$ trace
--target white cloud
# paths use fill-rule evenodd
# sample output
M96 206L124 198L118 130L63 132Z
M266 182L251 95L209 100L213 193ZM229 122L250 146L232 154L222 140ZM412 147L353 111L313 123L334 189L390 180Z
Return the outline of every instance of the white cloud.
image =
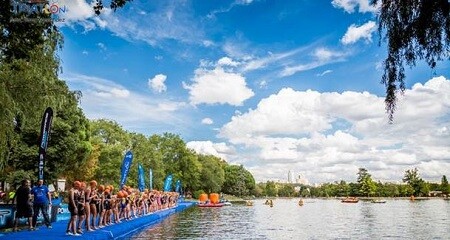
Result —
M160 98L151 97L129 89L110 80L78 74L65 74L63 77L67 82L70 88L82 91L81 107L88 118L93 119L102 119L100 118L113 119L129 129L145 129L145 131L151 131L150 126L154 126L153 131L158 131L158 126L162 126L162 122L171 128L178 129L181 124L189 120L182 112L188 105L182 102L176 102Z
M327 69L329 70L326 70L321 73L316 74L316 76L321 77L325 75L333 72L334 71Z
M223 69L219 64L214 69L210 70L205 68L200 68L196 69L194 78L192 80L193 83L190 85L183 83L184 88L188 90L190 102L195 105L204 103L209 104L228 104L236 106L242 105L244 101L248 99L254 95L254 92L249 88L247 86L245 79L241 74L232 72L231 70L227 71ZM229 64L233 62L222 58L222 64L225 62ZM208 63L204 62L200 65L209 65Z
M100 15L107 23L106 28L118 36L130 41L138 40L143 41L153 46L164 47L163 42L167 40L174 40L183 43L198 45L204 44L205 39L202 25L194 17L193 11L190 4L186 4L186 2L172 1L162 1L160 2L141 2L143 8L154 8L159 10L149 12L144 16L137 14L131 9L130 10L122 9L122 14L110 14L104 16Z
M239 65L239 63L232 60L232 59L228 57L224 57L220 59L219 58L218 65L221 66L230 66L235 67Z
M228 7L214 10L210 12L207 16L209 18L215 18L216 15L220 13L225 13L230 11L236 6L244 6L249 5L255 1L253 0L235 0L235 1L231 3Z
M106 51L107 49L104 43L100 42L98 43L97 44L97 45L101 50Z
M263 80L258 83L260 84L258 84L260 89L267 89L268 83L266 80Z
M235 151L233 147L229 146L225 143L221 142L222 143L214 143L210 141L189 141L191 142L187 142L186 146L200 154L211 155L213 155L222 159L227 160L228 160L229 156L235 154Z
M341 8L348 13L353 13L358 6L358 8L360 13L372 12L373 13L377 12L379 8L380 4L376 6L372 6L370 3L371 0L332 0L332 5L336 8Z
M148 85L154 92L161 93L166 91L167 89L167 88L164 82L167 78L167 76L162 74L157 74L159 75L156 75L151 79L148 80Z
M210 118L206 118L202 119L201 123L205 125L210 125L214 123L212 119Z
M93 9L93 5L92 5L88 3L84 0L57 0L57 4L60 8L64 8L65 6L65 11L60 11L61 16L59 16L59 17L64 19L67 24L67 22L72 23L78 21L84 21L89 18L96 16Z
M245 64L243 68L243 71L249 71L256 70L267 67L268 65L279 62L283 60L289 59L289 58L300 54L306 51L309 47L308 45L307 47L303 47L291 50L291 51L284 52L275 54L269 53L266 57L258 58L250 58L245 61Z
M310 70L322 66L337 62L344 61L347 53L342 52L338 51L334 51L323 47L319 47L315 49L310 55L312 59L309 62L300 64L292 65L286 65L279 75L282 77L290 76L295 74L299 72Z
M115 35L130 41L136 40L145 42L153 46L164 47L162 42L166 40L175 40L180 42L198 45L209 40L204 40L203 26L194 18L193 11L190 4L186 4L186 2L172 1L151 2L145 1L134 4L132 8L122 8L120 14L114 14L113 10L109 8L108 4L104 3L103 9L100 15L96 15L93 9L95 1L77 0L58 0L59 4L67 6L68 10L59 17L64 19L64 22L58 24L62 26L66 26L74 28L75 24L83 27L85 32L98 28L110 30ZM152 9L150 8L158 9L158 11L147 12L141 9Z
M360 40L360 39L364 39L368 42L371 42L372 34L376 29L376 24L374 21L370 21L360 26L355 26L357 25L353 24L347 29L347 31L343 37L342 36L341 42L345 45L354 43Z
M366 167L375 179L395 181L400 180L405 170L418 166L421 175L426 179L439 179L450 166L450 84L450 80L438 76L423 84L415 84L412 88L405 91L404 96L399 99L394 124L389 124L384 110L384 98L365 92L348 91L340 93L335 92L297 91L290 88L286 88L260 101L256 108L235 116L219 130L219 136L242 149L237 155L246 156L235 161L248 167L258 180L284 178L291 169L300 172L313 182L335 181L341 179L354 182L359 167Z

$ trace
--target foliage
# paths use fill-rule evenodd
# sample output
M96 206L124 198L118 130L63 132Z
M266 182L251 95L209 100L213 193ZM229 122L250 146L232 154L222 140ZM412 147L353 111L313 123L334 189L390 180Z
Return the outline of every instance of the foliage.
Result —
M368 196L373 195L376 189L376 185L374 181L372 180L371 176L365 168L359 168L357 181L359 185L359 193L363 196Z
M274 197L278 195L278 191L276 186L275 183L276 182L271 181L267 181L265 188L264 194L267 196Z
M204 189L208 193L214 193L220 192L225 179L225 173L222 167L222 161L221 159L211 155L199 155L199 162L201 163L202 167L200 179L201 183L201 189Z
M33 181L33 173L29 171L19 170L18 171L10 172L6 178L6 181L14 188L12 189L17 189L18 186L20 186L21 182L22 181L26 179L31 181L32 179Z
M123 7L128 2L129 2L133 0L111 0L110 4L110 8L114 10L115 11L119 8ZM94 11L97 15L101 14L101 12L104 6L102 0L96 0L96 2L93 7Z
M293 184L285 184L279 188L278 193L279 196L288 197L293 197L295 194L295 192Z
M250 172L249 172L241 165L226 165L224 168L225 176L225 180L222 189L223 192L229 194L240 196L248 196L253 193L256 184L254 179Z
M423 194L425 195L427 194L426 190L426 186L424 186L425 183L422 178L420 178L417 168L412 169L406 170L404 177L402 180L408 184L411 188L413 191L413 195L415 196L419 196Z
M446 175L443 175L441 180L440 189L441 190L443 194L449 194L450 192L450 186L447 179Z
M384 72L382 78L382 82L386 88L386 95L385 102L390 121L392 121L396 105L398 89L402 92L405 90L405 72L404 65L414 66L418 60L425 60L432 69L436 66L436 62L449 57L450 41L450 25L449 4L448 0L409 0L406 5L404 0L372 0L372 4L376 5L377 3L381 2L381 8L379 14L379 27L380 37L385 31L384 38L388 43L388 55L383 63L384 67Z
M100 152L98 158L98 167L95 173L95 179L103 184L113 184L117 186L119 185L120 173L121 164L125 153L130 143L130 137L127 132L122 129L120 125L113 121L101 119L102 120L91 121L91 129L92 141L96 144L98 144Z
M206 193L202 190L201 189L194 191L192 198L193 197L195 199L199 199L200 195L204 193Z
M76 95L70 91L65 83L57 78L56 71L58 64L49 50L44 46L37 46L29 54L27 59L14 59L9 63L4 62L0 68L0 79L13 102L6 106L12 114L6 119L14 124L4 124L6 128L0 137L6 140L6 146L2 144L0 166L9 166L0 169L4 174L19 169L28 171L37 169L38 140L40 132L40 125L43 112L49 105L54 111L54 117L49 140L44 175L47 181L52 181L67 170L72 168L87 157L90 150L88 122L84 115L77 105ZM47 47L53 44L48 44Z

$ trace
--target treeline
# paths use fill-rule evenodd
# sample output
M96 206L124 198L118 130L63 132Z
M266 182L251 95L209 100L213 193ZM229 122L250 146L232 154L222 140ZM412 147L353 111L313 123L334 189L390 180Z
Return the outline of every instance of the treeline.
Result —
M345 197L349 196L370 197L398 197L423 196L429 196L430 191L440 191L445 195L450 194L450 186L445 175L442 176L441 183L433 183L424 181L419 175L417 168L406 170L402 180L404 184L390 183L383 183L379 181L374 181L371 176L365 168L360 168L357 174L358 177L356 182L337 181L333 183L326 183L316 187L307 185L283 183L277 183L273 181L269 181L265 183L258 183L256 187L257 196L262 197L266 196L273 197L277 196L282 197Z
M11 1L3 1L4 7L0 8L0 27L2 34L0 38L0 180L16 186L23 178L36 179L38 164L38 142L43 111L48 107L52 107L54 116L45 164L44 176L47 182L52 182L59 178L66 178L69 183L75 179L85 181L95 179L102 184L118 185L122 160L126 151L130 150L135 154L127 185L137 186L137 164L140 163L146 171L146 182L149 182L148 170L153 169L153 187L161 190L165 176L172 173L175 180L181 180L184 191L193 193L208 192L222 192L240 196L251 195L255 188L255 179L243 166L230 165L217 157L198 154L187 148L185 142L177 135L169 133L158 135L146 136L142 134L128 132L115 122L107 120L89 121L78 105L83 93L76 91L71 91L65 82L57 77L61 70L57 51L62 47L63 37L49 16L38 12L30 15L24 12L13 14L7 6Z

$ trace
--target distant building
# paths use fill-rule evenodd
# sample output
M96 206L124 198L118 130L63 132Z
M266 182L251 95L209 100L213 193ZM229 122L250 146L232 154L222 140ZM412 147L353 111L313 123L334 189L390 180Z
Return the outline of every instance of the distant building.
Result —
M309 183L308 179L307 179L303 177L299 174L297 178L296 179L296 183L305 185L309 185Z
M291 170L289 170L288 173L288 183L293 183L293 174Z

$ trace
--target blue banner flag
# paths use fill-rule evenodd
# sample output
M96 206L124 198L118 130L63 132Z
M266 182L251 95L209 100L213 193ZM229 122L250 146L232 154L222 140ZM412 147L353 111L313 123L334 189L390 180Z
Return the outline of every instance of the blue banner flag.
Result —
M181 194L181 181L179 180L177 180L176 183L175 191Z
M45 158L48 144L48 140L50 135L51 123L52 125L53 112L51 107L49 107L45 110L41 123L41 128L39 140L39 151L38 156L39 154L38 173L38 179L40 180L44 180L44 174Z
M145 187L144 168L143 170L143 168L140 163L139 165L138 163L138 187L140 192L143 192Z
M131 151L128 151L125 155L125 156L122 163L121 171L120 188L121 190L124 184L125 184L126 180L128 174L132 163L133 155Z
M165 192L169 192L171 191L172 179L173 178L171 174L169 174L166 178L164 183L164 187L163 191Z
M150 190L153 190L153 173L151 168L149 171L149 186Z

